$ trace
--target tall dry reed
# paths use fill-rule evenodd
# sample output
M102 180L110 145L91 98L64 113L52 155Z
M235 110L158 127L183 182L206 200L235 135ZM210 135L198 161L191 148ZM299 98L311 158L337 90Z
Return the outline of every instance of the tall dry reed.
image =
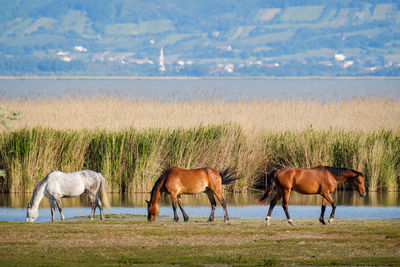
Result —
M231 166L242 179L228 186L228 190L241 191L253 188L262 188L265 184L265 174L274 168L289 167L310 167L320 165L327 165L352 168L364 172L369 190L398 190L400 172L400 132L392 130L371 131L317 130L311 127L301 131L264 132L260 134L248 134L239 125L225 124L218 126L203 126L187 129L180 128L170 129L151 128L142 130L130 129L117 131L95 130L56 130L48 128L38 128L24 129L0 133L0 169L5 169L6 177L0 177L1 190L10 192L31 191L37 182L51 170L73 171L86 168L102 172L108 182L110 191L123 191L138 192L149 191L164 168L175 166L190 168L209 166L221 170Z
M229 123L237 124L247 133L253 132L297 130L304 130L311 126L315 129L322 130L331 128L353 131L363 131L400 129L400 99L380 98L369 97L346 100L335 100L324 102L313 100L270 100L266 99L246 101L226 101L215 99L211 100L173 101L165 102L153 99L134 99L106 95L93 97L72 97L54 98L46 97L31 99L0 99L0 105L4 106L9 110L18 110L23 112L25 120L15 121L12 125L15 129L39 127L51 128L61 130L102 129L116 131L129 128L142 129L153 128L170 129L181 128L188 129L200 126L217 125Z
M164 168L174 166L189 168L208 166L219 169L233 167L242 178L227 188L238 191L265 186L265 173L272 169L291 166L300 167L310 167L323 164L341 167L349 167L365 172L370 190L399 190L400 138L400 99L378 98L360 98L322 102L314 100L279 100L223 101L219 100L163 101L152 99L134 99L104 95L93 97L69 97L56 98L46 97L31 99L0 99L0 104L6 107L8 111L18 110L23 112L24 120L13 122L14 131L3 130L0 134L0 170L4 170L0 178L0 190L5 191L31 191L37 182L51 170L73 171L86 168L101 172L106 178L112 191L149 191L155 180Z

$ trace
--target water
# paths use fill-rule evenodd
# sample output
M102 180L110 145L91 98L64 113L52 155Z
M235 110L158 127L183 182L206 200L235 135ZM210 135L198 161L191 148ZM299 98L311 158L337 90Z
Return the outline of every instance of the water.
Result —
M336 210L336 217L341 218L400 218L400 192L378 193L369 193L366 197L362 198L355 192L347 191L345 192L336 192L333 196L338 206ZM254 200L261 196L261 193L225 193L226 200L230 217L247 218L265 218L268 208L268 202L264 205L256 205ZM147 215L145 200L149 198L149 194L135 193L127 194L108 194L112 207L111 211L105 210L105 214L114 214ZM30 199L30 194L0 194L0 221L13 221L17 222L25 220L26 212L26 206ZM291 196L289 207L289 211L292 218L318 218L320 213L321 197L316 195L302 195L294 192ZM189 216L203 216L208 217L210 213L210 206L206 194L200 194L193 196L183 196L183 202L185 209ZM90 207L86 195L72 199L63 199L64 213L67 219L73 219L78 216L90 216ZM44 198L40 204L38 222L50 222L51 216L48 200ZM169 216L172 221L173 213L169 197L165 195L160 202L160 215ZM275 208L272 215L275 218L286 218L282 208L279 204ZM223 209L218 203L215 215L218 217L223 217ZM327 207L326 216L329 216L331 208ZM61 219L57 210L56 215L58 220ZM183 220L179 210L180 219Z
M196 100L217 98L227 100L241 99L248 100L264 98L273 99L314 99L322 101L337 99L348 99L356 97L367 97L371 96L400 98L400 79L393 78L377 79L348 78L344 79L301 79L297 78L287 79L256 79L252 78L232 79L145 79L113 78L95 79L91 78L85 79L80 78L62 79L0 79L0 98L18 98L48 96L58 97L66 95L89 96L101 94L116 95L133 98L154 98L162 100Z

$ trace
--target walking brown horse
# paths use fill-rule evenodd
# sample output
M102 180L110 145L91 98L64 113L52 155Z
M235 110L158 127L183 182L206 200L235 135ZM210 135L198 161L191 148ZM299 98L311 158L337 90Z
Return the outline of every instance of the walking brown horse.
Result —
M216 204L215 195L223 207L224 211L224 222L228 221L229 219L223 194L222 184L227 184L239 178L233 178L229 168L222 172L209 168L203 168L191 170L173 167L173 168L165 169L152 188L150 201L146 201L148 205L148 221L154 221L159 212L158 205L161 193L165 192L169 194L171 198L174 215L174 220L176 223L179 219L177 212L177 203L184 217L184 221L187 222L189 218L184 209L182 204L181 197L182 194L195 194L205 192L209 199L211 206L211 213L208 220L210 222L214 220L214 215Z
M325 166L319 166L314 168L309 169L291 168L287 168L274 171L267 176L267 190L259 202L263 202L269 197L271 190L275 187L277 192L276 196L271 201L266 219L268 226L270 223L270 219L273 209L278 201L283 197L283 201L282 206L286 215L289 224L293 224L288 211L288 205L290 193L292 190L304 194L319 194L324 198L322 199L321 214L319 220L322 224L326 224L324 220L324 215L327 203L328 201L332 206L332 211L328 223L332 222L335 214L336 204L331 195L335 190L337 185L348 181L352 182L354 188L359 192L360 196L364 197L366 194L364 178L362 173L351 169Z

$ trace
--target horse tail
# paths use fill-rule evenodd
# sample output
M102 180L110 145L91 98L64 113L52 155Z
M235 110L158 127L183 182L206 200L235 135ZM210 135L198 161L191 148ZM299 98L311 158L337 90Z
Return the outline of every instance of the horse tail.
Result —
M276 176L277 174L277 170L273 170L272 172L268 173L267 178L267 188L265 193L264 194L258 201L260 203L264 202L269 196L271 192L275 185Z
M100 174L101 180L100 188L99 193L99 195L100 199L106 208L110 210L111 208L111 206L109 202L106 190L107 186L105 178Z
M220 177L221 175L222 184L228 184L234 181L235 180L240 179L240 177L231 177L235 174L230 170L229 166L227 169L223 171L219 171Z

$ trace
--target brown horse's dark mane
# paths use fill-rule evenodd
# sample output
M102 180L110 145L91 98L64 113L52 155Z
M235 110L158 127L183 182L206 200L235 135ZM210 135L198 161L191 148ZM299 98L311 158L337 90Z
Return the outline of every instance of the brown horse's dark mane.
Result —
M165 169L155 183L152 189L151 194L150 202L153 202L156 194L161 188L164 183L167 176L166 174L172 169L170 168L166 169Z
M354 173L358 176L362 176L364 175L360 172L356 171L352 169L346 168L337 167L325 166L321 166L319 167L327 169L330 173L336 177L338 177L342 175L344 171L350 171Z

